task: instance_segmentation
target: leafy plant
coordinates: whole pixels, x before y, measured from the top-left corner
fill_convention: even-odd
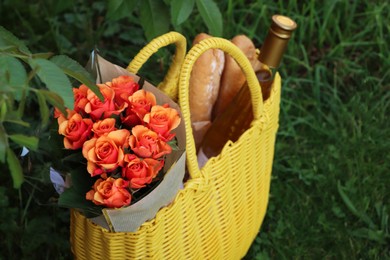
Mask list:
[[[221,12],[216,3],[212,0],[190,0],[186,1],[180,0],[161,0],[157,1],[151,0],[136,0],[132,1],[120,0],[108,0],[107,16],[108,20],[118,20],[134,15],[138,16],[140,24],[144,30],[147,40],[149,41],[156,37],[169,31],[170,29],[170,25],[177,31],[181,31],[180,27],[191,15],[197,11],[206,25],[211,35],[216,36],[222,36],[223,32],[223,21]]]
[[[69,77],[77,80],[85,84],[101,98],[102,96],[95,85],[93,79],[85,69],[75,61],[68,57],[63,55],[55,56],[51,53],[39,53],[33,54],[24,43],[4,28],[0,26],[0,83],[1,87],[0,92],[0,163],[8,165],[8,169],[13,179],[13,187],[19,189],[23,181],[23,172],[19,160],[20,156],[24,149],[36,151],[38,147],[38,141],[39,137],[37,132],[31,132],[31,124],[24,118],[26,105],[27,103],[31,103],[34,99],[30,94],[34,94],[39,107],[41,124],[41,128],[46,127],[50,116],[50,108],[48,104],[57,107],[64,113],[66,113],[66,107],[73,108],[73,98],[72,85]],[[15,124],[20,128],[14,128]]]

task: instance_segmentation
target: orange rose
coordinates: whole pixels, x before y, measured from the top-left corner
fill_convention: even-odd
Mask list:
[[[76,111],[66,108],[67,116],[63,115],[58,108],[55,107],[54,112],[54,118],[57,118],[58,125],[59,125],[63,122],[70,119],[76,112]]]
[[[88,91],[89,88],[85,85],[83,84],[78,88],[73,88],[74,102],[74,110],[79,113],[85,112],[84,111],[84,109],[88,101],[87,97]]]
[[[99,99],[92,91],[88,89],[87,96],[88,101],[85,106],[84,111],[91,116],[94,121],[99,120],[103,118],[108,118],[112,115],[118,115],[128,106],[125,102],[121,107],[117,108],[114,101],[115,94],[114,90],[109,87],[109,85],[101,84],[97,84],[104,98],[103,102],[99,100]]]
[[[161,106],[157,105],[151,108],[151,112],[145,115],[144,120],[147,123],[149,128],[154,131],[159,135],[162,140],[166,142],[172,139],[176,135],[170,132],[177,127],[180,123],[180,117],[178,111],[172,108],[165,106]]]
[[[125,206],[130,205],[131,201],[131,194],[127,189],[129,185],[129,182],[124,180],[121,178],[115,179],[110,177],[105,180],[103,179],[98,179],[95,183],[90,191],[86,193],[86,199],[91,200],[94,204],[99,205],[103,205],[109,208],[119,208]]]
[[[139,89],[139,87],[138,83],[134,82],[134,80],[132,77],[125,75],[112,79],[111,86],[115,93],[115,101],[120,107],[123,103],[128,102],[129,95],[130,96]]]
[[[80,114],[75,113],[77,114],[73,114],[69,120],[64,120],[59,126],[59,131],[58,129],[59,134],[64,135],[64,147],[67,149],[71,149],[73,150],[81,148],[86,140],[90,136],[93,123],[91,119],[83,119]]]
[[[126,167],[122,169],[122,177],[126,177],[130,182],[130,187],[136,189],[142,188],[147,184],[151,183],[155,177],[162,168],[164,164],[164,161],[161,161],[150,158],[141,159],[133,154],[126,154],[124,160],[126,163]]]
[[[95,134],[95,137],[98,137],[109,133],[116,130],[115,124],[116,122],[117,121],[113,118],[108,118],[104,119],[94,123],[92,129],[92,130]]]
[[[144,118],[145,114],[149,113],[152,107],[156,105],[156,99],[153,93],[142,89],[137,91],[131,96],[129,98],[130,107],[133,112],[138,115],[138,116],[141,120]]]
[[[135,112],[130,109],[126,109],[125,112],[126,113],[122,116],[121,114],[121,121],[123,125],[129,128],[131,128],[137,125],[143,124],[142,120],[139,117]]]
[[[83,156],[88,160],[87,169],[89,173],[90,173],[92,177],[98,175],[102,174],[106,172],[111,172],[118,168],[119,166],[123,166],[124,148],[128,148],[128,138],[130,134],[128,130],[124,129],[113,131],[105,135],[97,138],[93,138],[85,142],[82,151]]]
[[[144,126],[138,125],[132,128],[132,134],[129,139],[129,143],[131,148],[138,156],[146,158],[152,158],[156,159],[166,154],[171,153],[171,147],[165,142],[159,139],[158,134]]]

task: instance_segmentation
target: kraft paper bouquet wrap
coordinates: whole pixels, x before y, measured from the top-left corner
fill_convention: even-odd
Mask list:
[[[90,64],[92,70],[96,72],[96,83],[104,99],[100,99],[95,93],[84,85],[77,86],[73,89],[75,104],[73,109],[67,109],[67,116],[56,109],[55,114],[58,124],[58,138],[62,141],[66,156],[63,160],[65,169],[51,169],[67,173],[71,182],[70,187],[60,194],[59,205],[72,208],[80,211],[95,223],[111,231],[120,232],[134,232],[146,221],[152,219],[159,209],[169,204],[182,187],[185,170],[185,130],[179,106],[153,85],[123,68],[110,62],[93,52]]]

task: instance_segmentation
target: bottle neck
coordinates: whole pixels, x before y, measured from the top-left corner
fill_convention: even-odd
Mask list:
[[[284,16],[278,15],[274,15],[272,18],[272,24],[269,30],[266,38],[261,48],[258,58],[261,64],[260,71],[257,72],[257,78],[261,86],[263,98],[264,101],[269,98],[271,92],[273,80],[277,70],[279,66],[292,33],[296,27],[296,23],[289,18]]]
[[[294,21],[287,17],[279,15],[274,15],[272,18],[272,23],[270,28],[261,48],[258,58],[261,63],[266,65],[271,68],[277,69],[279,66],[292,33],[296,28],[296,24]]]
[[[259,82],[261,89],[263,100],[267,100],[269,98],[271,91],[275,73],[276,73],[276,69],[272,69],[265,65],[264,64],[260,70],[256,72],[257,79]]]

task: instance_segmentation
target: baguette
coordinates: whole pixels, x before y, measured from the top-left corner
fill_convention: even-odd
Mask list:
[[[217,100],[214,106],[212,114],[212,119],[213,119],[223,113],[236,94],[238,93],[240,89],[245,83],[246,79],[244,74],[242,70],[235,60],[231,56],[226,54],[225,57],[225,64],[223,73],[221,79],[221,83]],[[254,44],[251,39],[244,35],[237,35],[230,41],[243,51],[244,55],[247,57],[251,64],[253,69],[256,71],[260,68],[260,63],[257,58],[256,49]]]
[[[214,49],[212,50],[208,50],[201,55],[196,61],[192,69],[189,89],[191,117],[191,122],[210,121],[213,107],[218,97],[219,87],[225,59],[224,54],[221,50]],[[212,36],[202,33],[196,36],[194,40],[193,45],[197,44],[202,40]]]
[[[194,136],[196,146],[198,147],[203,138],[204,134],[210,125],[211,121],[213,107],[218,97],[220,83],[225,61],[225,57],[223,51],[215,49],[205,51],[196,61],[192,69],[189,86],[189,102],[191,114],[191,120]],[[211,36],[205,33],[200,33],[194,38],[193,45],[197,44],[202,40],[211,37]]]

